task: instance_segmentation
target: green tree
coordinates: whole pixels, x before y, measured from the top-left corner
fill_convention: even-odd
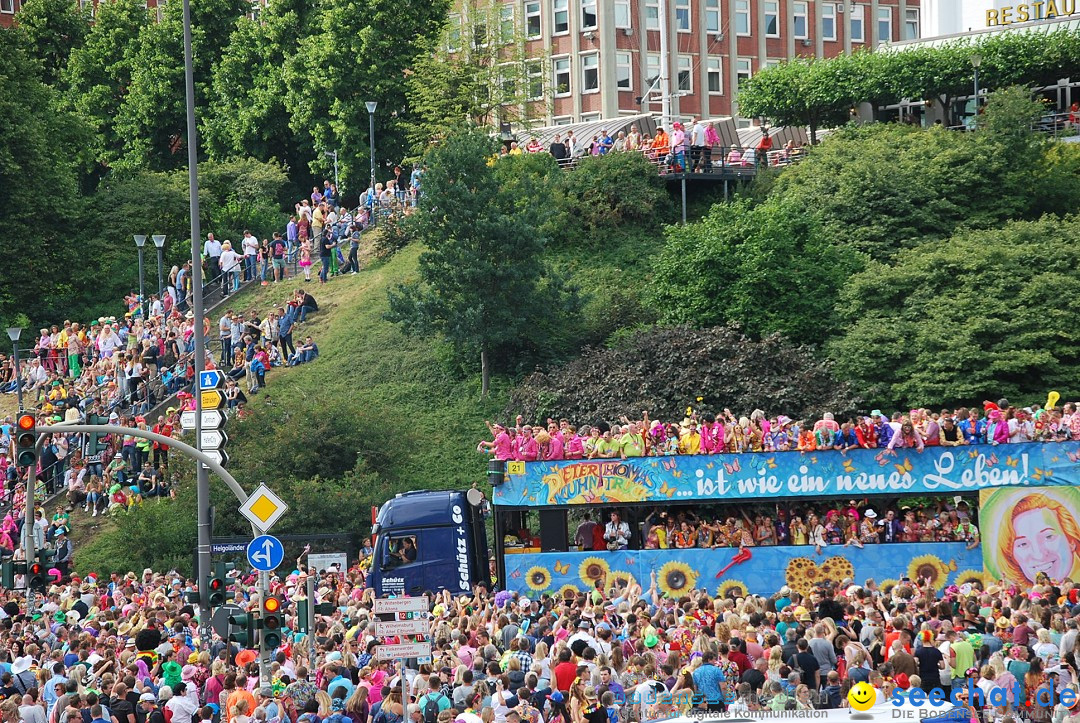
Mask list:
[[[388,319],[403,324],[408,333],[422,335],[437,333],[449,341],[460,359],[480,359],[483,397],[488,394],[492,355],[532,343],[541,344],[567,312],[577,309],[572,299],[547,269],[542,257],[547,240],[540,231],[544,224],[544,204],[520,204],[521,197],[540,199],[540,189],[506,189],[488,159],[495,153],[497,142],[479,129],[471,128],[450,135],[426,155],[428,167],[415,228],[418,239],[429,248],[419,259],[419,280],[403,284],[390,292]]]
[[[140,31],[148,23],[148,13],[143,0],[112,0],[99,5],[97,15],[83,46],[73,50],[63,78],[67,105],[80,113],[95,130],[100,143],[96,153],[103,163],[107,164],[119,157],[124,142],[115,131],[115,120],[131,82]]]
[[[843,55],[844,60],[839,62],[802,58],[783,63],[766,73],[761,73],[740,84],[738,101],[741,114],[748,117],[765,116],[776,125],[809,126],[811,142],[817,144],[817,131],[821,128],[842,125],[850,118],[850,109],[866,94],[861,85],[858,69],[859,57]]]
[[[843,291],[838,308],[843,322],[840,332],[827,348],[839,375],[864,391],[874,404],[897,408],[933,404],[952,404],[975,399],[1043,397],[1052,388],[1068,399],[1080,394],[1080,355],[1076,330],[1080,328],[1080,310],[1066,301],[1080,292],[1080,276],[1075,271],[1080,261],[1080,221],[1073,216],[1064,222],[1048,216],[1037,221],[1011,223],[1000,229],[962,232],[946,240],[930,242],[899,253],[892,265],[874,262],[852,278]]]
[[[483,126],[497,126],[501,122],[528,127],[535,119],[545,117],[546,107],[543,99],[552,97],[546,79],[550,76],[546,56],[525,53],[525,35],[511,23],[501,23],[500,6],[470,7],[461,19],[450,18],[440,35],[432,36],[417,59],[408,78],[407,95],[410,106],[417,116],[413,136],[417,148],[424,149],[430,142],[467,123]]]
[[[182,3],[168,3],[160,21],[142,26],[132,66],[131,83],[118,111],[115,128],[125,145],[120,165],[129,169],[144,167],[154,170],[168,170],[186,165],[186,106],[184,77]],[[215,111],[208,106],[212,64],[218,56],[219,42],[229,37],[239,18],[251,9],[247,0],[192,0],[191,6],[196,118]]]
[[[78,249],[70,240],[79,206],[78,184],[86,159],[82,150],[92,146],[89,130],[78,117],[61,109],[57,94],[41,82],[41,66],[26,51],[20,30],[0,30],[0,57],[5,58],[0,71],[0,118],[0,188],[4,189],[0,212],[0,235],[5,244],[0,300],[0,318],[10,319],[21,312],[36,320],[61,317],[70,312],[71,284],[64,272],[82,267]]]
[[[312,172],[328,172],[331,166],[323,153],[338,150],[342,184],[365,188],[368,175],[369,119],[365,102],[372,101],[379,103],[375,119],[376,158],[398,161],[406,156],[408,129],[415,119],[406,102],[406,78],[420,46],[439,31],[448,6],[447,0],[328,0],[321,4],[312,33],[303,37],[297,54],[289,61],[285,71],[286,101],[291,126],[304,153],[312,159],[309,165]]]
[[[704,327],[736,323],[754,337],[776,332],[801,342],[822,341],[835,327],[834,307],[840,288],[856,262],[853,255],[827,240],[815,216],[796,204],[775,199],[754,207],[746,200],[716,205],[700,223],[669,228],[648,293],[651,305],[659,310],[661,322]]]
[[[80,3],[67,0],[28,0],[21,7],[15,18],[15,22],[27,41],[27,49],[31,57],[40,62],[42,71],[41,78],[46,85],[55,86],[68,62],[71,53],[81,47],[90,28],[90,11]]]
[[[216,110],[202,119],[209,156],[219,159],[240,156],[250,156],[264,161],[275,159],[294,169],[306,168],[311,156],[301,152],[296,134],[290,126],[286,103],[285,67],[296,54],[301,36],[314,11],[309,11],[302,5],[281,0],[274,0],[258,20],[242,17],[213,69],[212,107]]]

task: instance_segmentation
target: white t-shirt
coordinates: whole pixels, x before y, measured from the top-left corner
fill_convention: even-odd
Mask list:
[[[258,240],[253,236],[248,236],[243,239],[242,245],[245,256],[252,256],[257,255],[259,246]]]
[[[223,251],[220,258],[221,268],[223,272],[228,272],[233,270],[238,266],[240,257],[235,251],[230,248]]]

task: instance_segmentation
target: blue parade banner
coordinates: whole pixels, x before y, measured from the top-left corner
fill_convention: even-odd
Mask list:
[[[950,584],[980,583],[984,588],[989,583],[983,571],[982,554],[978,547],[968,550],[964,543],[897,543],[889,544],[869,544],[862,548],[829,545],[818,554],[812,546],[736,548],[505,554],[507,588],[534,598],[544,593],[566,595],[592,590],[599,581],[607,593],[625,591],[625,585],[634,580],[647,593],[654,572],[658,594],[677,598],[698,587],[712,595],[751,594],[771,595],[785,585],[805,594],[817,583],[827,579],[838,585],[847,578],[860,585],[874,577],[879,587],[887,590],[905,576],[913,580],[929,578],[938,590]]]
[[[540,462],[508,462],[507,481],[492,490],[495,506],[527,507],[669,501],[679,502],[796,497],[860,496],[879,494],[954,494],[1000,487],[1077,485],[1080,481],[1080,442],[1066,442],[948,447],[927,447],[921,453],[914,449],[837,451],[757,453]]]

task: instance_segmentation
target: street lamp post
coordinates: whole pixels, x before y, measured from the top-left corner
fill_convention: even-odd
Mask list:
[[[973,67],[974,103],[974,113],[977,121],[979,102],[979,82],[978,78],[979,68],[983,57],[979,54],[975,54],[971,56],[970,61]]]
[[[338,178],[338,150],[328,151],[324,152],[324,155],[329,158],[333,158],[334,166],[334,184],[340,195],[340,188]]]
[[[377,106],[377,102],[373,101],[369,101],[365,103],[369,114],[369,139],[370,161],[370,188],[374,193],[375,183],[375,160],[374,137],[375,130],[374,119]]]
[[[13,345],[13,356],[15,371],[15,377],[17,393],[18,412],[22,412],[24,408],[23,403],[22,383],[20,371],[20,364],[18,344],[22,331],[21,327],[8,327],[7,333]]]
[[[134,239],[138,249],[139,269],[139,291],[140,309],[144,320],[146,317],[145,299],[144,286],[144,254],[143,250],[147,239],[146,235],[135,234]]]
[[[157,250],[158,272],[158,296],[160,300],[163,296],[163,249],[167,235],[161,234],[154,234],[152,238]]]

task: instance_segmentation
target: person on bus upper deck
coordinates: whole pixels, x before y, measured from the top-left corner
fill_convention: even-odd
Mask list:
[[[886,416],[879,410],[876,409],[872,411],[870,416],[873,421],[878,443],[878,447],[887,447],[893,435],[893,430]]]
[[[522,427],[520,436],[515,441],[515,452],[514,459],[521,461],[534,461],[538,459],[539,453],[539,444],[533,437],[532,429],[527,425]]]
[[[904,422],[898,433],[893,436],[888,445],[888,449],[903,448],[915,448],[921,453],[925,447],[922,438],[911,422]]]

